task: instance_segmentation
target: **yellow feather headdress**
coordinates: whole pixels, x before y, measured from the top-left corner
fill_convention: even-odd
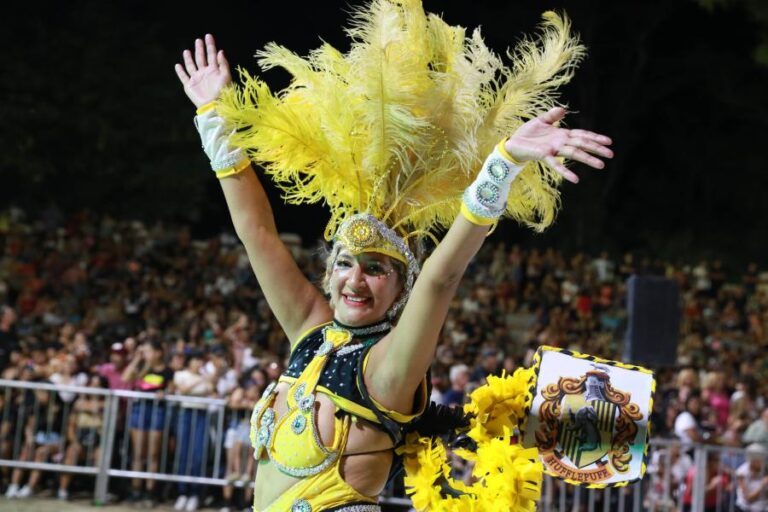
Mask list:
[[[478,28],[468,37],[464,28],[446,24],[438,15],[425,13],[419,0],[375,0],[354,12],[348,31],[352,46],[345,54],[325,43],[304,58],[272,42],[256,54],[262,70],[281,66],[293,76],[289,87],[274,94],[264,82],[240,69],[242,85],[227,89],[220,100],[217,111],[237,129],[230,142],[246,150],[281,189],[287,202],[297,204],[325,201],[332,215],[325,232],[326,239],[356,236],[347,229],[352,223],[360,233],[360,223],[350,221],[374,217],[404,240],[414,236],[430,236],[432,232],[449,226],[459,212],[463,190],[472,183],[485,157],[501,139],[509,136],[519,125],[554,106],[557,87],[570,80],[575,66],[584,55],[584,49],[570,32],[569,20],[552,12],[544,13],[539,38],[525,39],[507,54],[512,63],[508,66],[484,44]],[[552,223],[558,206],[560,175],[540,162],[530,162],[512,185],[505,214],[540,231]],[[399,259],[410,266],[412,255],[402,253],[389,235],[383,243],[365,248],[403,256]]]

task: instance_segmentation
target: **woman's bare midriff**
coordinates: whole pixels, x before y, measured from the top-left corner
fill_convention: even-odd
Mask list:
[[[393,457],[391,440],[387,434],[365,420],[358,419],[351,424],[348,439],[340,465],[340,472],[343,479],[359,493],[366,496],[377,496],[382,491],[387,479]],[[300,480],[280,472],[269,460],[266,451],[258,463],[254,488],[254,499],[255,510],[264,510],[281,495]],[[334,435],[334,416],[336,408],[333,402],[323,394],[317,391],[315,403],[318,410],[316,415],[319,434],[324,446],[332,446]],[[274,402],[277,418],[282,417],[287,411],[286,399],[289,387],[287,383],[280,383],[277,388],[278,392]]]

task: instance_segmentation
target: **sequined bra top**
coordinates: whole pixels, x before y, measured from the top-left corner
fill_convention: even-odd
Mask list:
[[[370,348],[390,330],[389,323],[382,323],[357,330],[331,323],[314,328],[299,341],[292,350],[288,368],[278,381],[290,384],[287,400],[287,411],[278,419],[274,407],[276,382],[269,385],[255,407],[251,419],[251,442],[254,448],[254,456],[258,461],[265,451],[273,464],[283,473],[297,477],[305,477],[320,473],[340,457],[345,445],[350,422],[341,411],[366,419],[392,436],[396,431],[422,412],[427,402],[426,379],[422,381],[414,406],[415,413],[406,415],[386,409],[369,396],[362,378]],[[317,431],[315,397],[318,392],[328,396],[336,407],[333,444],[329,447],[323,444]]]

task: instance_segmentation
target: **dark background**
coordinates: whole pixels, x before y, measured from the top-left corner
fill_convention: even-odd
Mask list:
[[[425,0],[426,10],[443,13],[445,21],[472,29],[480,24],[488,45],[501,53],[524,33],[533,34],[542,12],[550,7],[566,11],[590,52],[561,99],[573,110],[567,124],[603,132],[613,137],[616,156],[604,172],[575,168],[582,178],[580,185],[563,184],[563,210],[555,226],[542,236],[505,222],[493,236],[529,244],[552,245],[568,250],[640,251],[655,256],[686,259],[719,256],[737,265],[768,255],[766,183],[768,108],[767,2],[761,0],[581,1],[566,2],[448,1]],[[172,71],[182,52],[207,31],[213,33],[233,64],[257,71],[252,54],[269,41],[276,41],[303,55],[323,39],[344,50],[348,48],[342,29],[351,3],[332,1],[307,3],[274,1],[165,2],[125,1],[17,2],[2,15],[0,81],[2,104],[0,128],[0,209],[15,204],[33,216],[56,205],[65,215],[85,208],[118,217],[192,224],[201,237],[229,225],[225,204],[203,154],[191,120],[195,112]],[[277,193],[269,187],[280,229],[302,233],[309,243],[321,234],[326,216],[323,208],[281,207]],[[287,76],[279,70],[263,75],[274,88],[286,85]]]

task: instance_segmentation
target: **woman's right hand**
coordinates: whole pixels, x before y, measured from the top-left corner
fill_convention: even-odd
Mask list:
[[[184,65],[176,63],[175,68],[176,73],[184,87],[184,91],[197,108],[218,99],[222,89],[231,82],[230,68],[222,50],[217,51],[214,38],[211,34],[206,34],[205,41],[197,38],[195,45],[194,59],[190,50],[184,50],[183,55]]]

